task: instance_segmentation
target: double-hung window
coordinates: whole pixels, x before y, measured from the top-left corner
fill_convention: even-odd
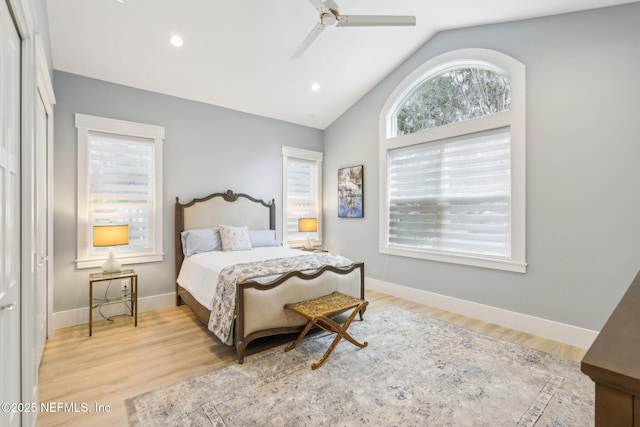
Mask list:
[[[322,244],[321,238],[322,234],[322,205],[321,201],[322,193],[322,169],[323,153],[309,150],[283,146],[282,150],[283,162],[283,196],[284,200],[283,219],[283,246],[300,246],[307,241],[307,236],[315,246]],[[317,231],[308,233],[298,231],[298,222],[299,218],[315,218],[317,222]]]
[[[525,191],[524,66],[510,57],[497,52],[480,49],[467,49],[442,55],[426,63],[406,79],[389,99],[381,115],[380,159],[381,163],[380,250],[384,253],[520,272],[525,272]]]
[[[129,225],[129,244],[112,248],[118,259],[124,264],[161,261],[163,257],[162,226],[162,144],[164,137],[164,127],[155,126],[85,115],[76,114],[76,124],[78,135],[78,156],[77,257],[78,269],[99,266],[105,258],[109,248],[93,247],[93,225]]]

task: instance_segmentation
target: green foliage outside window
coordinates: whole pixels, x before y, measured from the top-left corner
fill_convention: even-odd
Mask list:
[[[491,70],[478,68],[462,68],[446,71],[427,80],[415,89],[403,102],[398,110],[397,119],[397,136],[459,122],[510,110],[511,106],[511,81],[510,76]]]

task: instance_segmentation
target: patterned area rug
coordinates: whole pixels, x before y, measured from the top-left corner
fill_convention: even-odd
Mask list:
[[[368,340],[369,346],[361,350],[343,340],[322,366],[313,372],[309,364],[321,357],[334,336],[318,334],[307,338],[292,351],[285,353],[282,346],[246,357],[243,365],[235,364],[126,400],[129,421],[132,426],[389,426],[592,426],[594,410],[594,386],[590,379],[580,372],[579,364],[460,328],[413,312],[394,308],[381,313],[367,314],[364,321],[355,320],[348,331],[359,341]]]

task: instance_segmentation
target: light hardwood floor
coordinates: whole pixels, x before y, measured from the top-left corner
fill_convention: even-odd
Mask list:
[[[117,317],[113,323],[103,321],[94,323],[93,337],[88,337],[88,325],[80,325],[56,330],[53,338],[47,342],[39,372],[39,402],[74,403],[81,412],[83,402],[92,413],[62,411],[38,414],[37,426],[128,426],[124,400],[129,398],[236,361],[234,349],[219,343],[195,317],[186,306],[166,308],[139,314],[138,326],[134,329],[132,317]],[[580,361],[586,350],[531,335],[372,291],[367,291],[367,298],[370,302],[366,317],[372,313],[382,311],[391,305],[417,312],[488,335],[575,361]],[[249,345],[247,355],[293,340],[295,336],[291,335],[260,340]],[[109,406],[109,412],[96,412],[96,405]]]

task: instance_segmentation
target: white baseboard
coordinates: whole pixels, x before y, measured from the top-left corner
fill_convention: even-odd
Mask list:
[[[87,324],[89,320],[89,312],[87,307],[53,313],[53,323],[55,329],[82,324]],[[176,293],[166,293],[168,294],[157,295],[138,299],[138,313],[171,306],[176,304]],[[123,304],[115,304],[110,306],[104,306],[101,311],[107,316],[111,316],[120,314],[124,314],[126,309]],[[94,321],[100,320],[96,310],[94,313]]]
[[[366,288],[407,300],[456,313],[466,316],[531,334],[585,349],[589,348],[597,336],[598,332],[571,325],[532,316],[447,296],[378,280],[366,277]]]

